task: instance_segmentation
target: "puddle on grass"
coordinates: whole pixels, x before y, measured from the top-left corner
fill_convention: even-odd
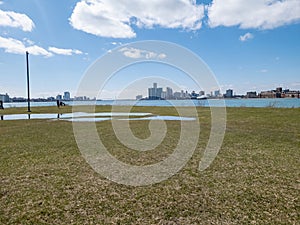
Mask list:
[[[109,117],[101,117],[103,118],[99,117],[82,117],[80,118],[76,118],[60,119],[60,120],[72,122],[98,122],[110,120],[112,119]]]
[[[58,115],[59,114],[13,114],[9,115],[1,115],[1,120],[19,120],[36,119],[56,119]]]
[[[151,116],[151,117],[136,118],[122,119],[119,120],[158,120],[175,121],[193,121],[196,119],[192,117],[187,117],[171,116]]]
[[[54,114],[18,114],[4,115],[0,115],[1,120],[16,120],[39,119],[45,119],[60,120],[74,122],[97,122],[109,120],[113,119],[122,120],[152,120],[187,121],[193,121],[196,119],[192,117],[167,116],[160,116],[154,115],[150,113],[135,113],[113,112],[90,113],[81,112],[75,112],[77,113]],[[121,117],[128,117],[126,118],[119,118]],[[135,118],[129,118],[133,116]]]

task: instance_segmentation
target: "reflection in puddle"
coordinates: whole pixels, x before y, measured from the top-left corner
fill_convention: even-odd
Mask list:
[[[122,119],[119,120],[159,120],[176,121],[193,121],[196,119],[192,117],[188,117],[172,116],[151,116],[151,117],[136,118]]]
[[[76,112],[76,113],[54,114],[19,114],[5,115],[1,115],[1,120],[15,120],[38,119],[56,119],[65,121],[78,122],[97,122],[109,120],[114,119],[112,118],[119,120],[162,120],[185,121],[193,121],[196,119],[191,117],[168,116],[154,116],[150,113],[135,113],[113,112],[90,113],[80,112]],[[120,117],[128,117],[126,118],[118,118]],[[129,118],[133,116],[135,118]]]
[[[11,115],[2,115],[1,118],[3,120],[18,120],[35,119],[53,119],[57,118],[57,114],[13,114]]]
[[[111,118],[109,117],[80,117],[82,118],[77,118],[61,119],[61,120],[73,122],[97,122],[111,120]]]

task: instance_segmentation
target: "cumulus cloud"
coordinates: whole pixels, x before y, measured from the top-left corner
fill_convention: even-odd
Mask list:
[[[53,54],[49,52],[43,48],[39,46],[35,45],[26,46],[22,41],[11,38],[5,38],[0,36],[0,48],[4,49],[4,51],[8,53],[19,54],[25,54],[26,51],[33,55],[41,55],[47,57],[51,57]]]
[[[32,31],[34,27],[35,26],[33,22],[27,15],[10,11],[4,11],[0,9],[0,26],[2,26],[13,27],[22,29],[24,31]]]
[[[208,8],[208,16],[209,20],[208,22],[210,27],[225,26],[238,26],[243,29],[253,28],[264,29],[273,29],[285,25],[294,23],[300,21],[300,1],[298,0],[230,0],[213,0],[212,4]]]
[[[83,54],[83,52],[79,50],[75,49],[66,49],[53,47],[49,47],[48,50],[53,53],[60,55],[65,55],[70,56],[74,54],[80,55],[78,54]]]
[[[49,47],[48,50],[44,49],[44,48],[34,44],[34,42],[26,38],[22,39],[24,40],[22,41],[16,39],[10,38],[1,37],[0,35],[0,49],[4,49],[5,52],[15,54],[25,54],[26,51],[33,55],[37,55],[41,56],[50,57],[54,56],[54,54],[59,55],[64,55],[69,56],[74,54],[79,55],[83,54],[83,52],[79,50],[75,49],[66,49],[53,47]]]
[[[156,53],[151,51],[140,49],[130,47],[132,48],[123,47],[125,48],[120,49],[119,51],[123,53],[123,55],[130,58],[139,59],[163,59],[167,57],[167,55],[163,53]]]
[[[250,39],[254,38],[253,34],[252,34],[248,32],[248,33],[245,34],[239,37],[239,39],[240,41],[244,42]]]
[[[204,16],[204,5],[197,5],[195,0],[150,0],[133,0],[129,1],[123,0],[82,0],[77,3],[69,20],[71,25],[76,29],[95,35],[103,37],[122,38],[133,38],[137,36],[132,26],[149,29],[156,26],[166,28],[178,28],[192,30],[196,30],[201,28],[202,22],[201,22]]]

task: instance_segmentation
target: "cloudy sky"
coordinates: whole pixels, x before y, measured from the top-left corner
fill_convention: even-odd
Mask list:
[[[169,57],[162,52],[157,53],[140,49],[127,49],[122,45],[133,42],[147,40],[158,40],[171,42],[182,46],[194,52],[207,64],[214,73],[223,91],[231,87],[237,94],[243,94],[247,91],[253,90],[258,91],[272,89],[278,87],[300,90],[300,0],[294,0],[151,0],[71,0],[67,1],[55,0],[0,0],[0,93],[7,93],[11,96],[26,96],[25,51],[30,52],[31,93],[33,97],[43,97],[54,96],[65,91],[75,92],[82,77],[91,64],[103,55],[118,47],[122,48],[123,54],[127,57],[154,57],[161,58]],[[198,88],[187,82],[177,70],[159,65],[151,65],[147,64],[125,69],[115,76],[104,89],[101,96],[105,98],[116,97],[120,89],[137,79],[152,76],[162,76],[179,84],[190,91]],[[128,98],[133,98],[142,91],[128,88],[126,93],[121,97]]]

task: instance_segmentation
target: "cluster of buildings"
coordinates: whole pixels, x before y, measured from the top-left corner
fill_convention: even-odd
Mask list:
[[[187,91],[182,90],[179,92],[177,91],[173,92],[172,88],[168,87],[167,86],[165,90],[164,91],[162,87],[157,87],[157,83],[153,83],[153,87],[149,88],[148,89],[148,97],[143,97],[142,95],[138,95],[136,96],[136,100],[176,100],[193,99],[197,99],[216,98],[220,98],[224,97],[228,98],[232,98],[234,97],[233,90],[231,89],[226,90],[226,94],[221,94],[220,90],[218,90],[209,94],[205,94],[204,90],[197,93],[197,92],[193,91],[190,93]]]
[[[217,90],[208,94],[203,91],[197,93],[193,90],[190,94],[188,91],[173,92],[172,88],[167,87],[164,91],[162,87],[158,87],[157,83],[153,83],[153,87],[148,88],[148,96],[144,98],[141,94],[136,96],[136,100],[172,100],[172,99],[176,100],[191,99],[224,98],[300,98],[300,91],[291,90],[287,89],[283,90],[282,87],[279,87],[274,90],[264,91],[258,93],[255,91],[247,92],[246,95],[235,95],[233,89],[228,89],[223,95],[220,90]]]
[[[152,100],[172,99],[190,99],[192,95],[196,97],[197,94],[195,92],[191,93],[189,93],[186,91],[177,92],[173,92],[172,88],[169,87],[168,86],[164,92],[163,88],[157,86],[157,83],[153,83],[153,87],[149,88],[148,89],[148,97],[146,98],[145,99]],[[135,97],[138,100],[144,99],[141,94]]]
[[[91,100],[89,97],[85,96],[81,96],[77,97],[76,96],[72,98],[70,92],[66,91],[63,95],[59,94],[55,97],[41,98],[32,98],[31,101],[34,102],[46,102],[59,100],[60,101],[87,101]],[[16,97],[10,98],[8,94],[0,94],[0,101],[5,102],[27,102],[27,98],[20,97]],[[93,100],[96,100],[94,99],[96,98],[92,99]]]
[[[257,97],[262,98],[300,98],[300,91],[286,89],[282,90],[284,89],[281,87],[279,87],[274,90],[264,91],[260,92]]]
[[[74,96],[72,99],[71,96],[70,92],[67,91],[66,93],[65,91],[63,95],[58,94],[56,97],[57,98],[51,97],[54,102],[54,100],[65,101],[85,101],[94,100],[97,98],[90,99],[89,97],[85,96]]]
[[[263,91],[259,93],[255,91],[251,91],[246,93],[246,95],[235,95],[232,89],[228,89],[224,94],[219,90],[214,91],[207,94],[203,91],[199,91],[198,93],[194,91],[190,92],[182,90],[180,92],[176,91],[174,92],[172,88],[168,87],[164,90],[162,87],[158,87],[157,83],[153,83],[153,87],[148,88],[148,96],[144,98],[141,94],[136,96],[136,100],[173,100],[196,99],[202,99],[225,98],[300,98],[300,91],[285,89],[279,87],[274,90]],[[41,98],[34,98],[30,100],[33,102],[46,102],[59,100],[60,101],[83,101],[96,100],[96,98],[91,99],[86,96],[80,96],[71,98],[70,92],[66,91],[63,95],[59,94],[55,97]],[[10,98],[8,94],[0,94],[0,102],[26,102],[27,98],[20,97],[16,97]]]

